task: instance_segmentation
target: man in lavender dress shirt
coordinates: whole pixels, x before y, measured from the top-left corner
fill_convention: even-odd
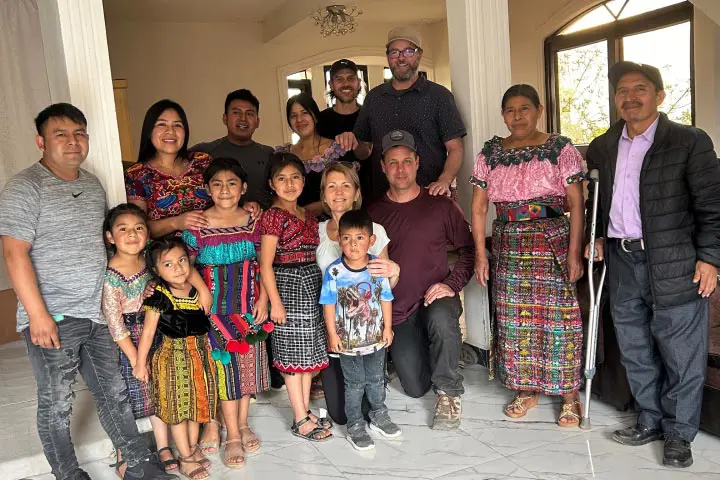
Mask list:
[[[589,207],[595,194],[600,195],[596,246],[599,260],[607,259],[611,308],[622,360],[639,413],[636,425],[613,433],[613,440],[626,445],[637,446],[665,438],[663,465],[686,468],[692,464],[691,444],[698,430],[707,358],[709,297],[716,288],[720,253],[720,166],[710,138],[702,130],[670,121],[658,108],[666,96],[661,76],[657,67],[621,61],[610,68],[609,77],[615,92],[616,108],[622,119],[590,144],[587,154],[588,167],[600,170],[599,192],[591,185]]]

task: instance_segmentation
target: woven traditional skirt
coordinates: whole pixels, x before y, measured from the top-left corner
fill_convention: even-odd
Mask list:
[[[494,221],[492,238],[494,316],[496,323],[494,345],[495,367],[502,383],[509,389],[530,391],[553,395],[575,392],[582,382],[582,348],[583,336],[581,315],[574,284],[569,282],[567,258],[569,243],[569,220],[564,216],[555,218],[544,218],[526,221]]]
[[[120,349],[120,358],[121,372],[127,386],[129,398],[133,414],[136,419],[142,418],[154,415],[155,411],[153,397],[152,382],[142,382],[133,376],[133,369],[127,356]],[[134,313],[129,313],[123,314],[124,323],[130,334],[130,338],[133,344],[137,348],[143,329],[144,311]],[[148,356],[151,358],[153,354],[160,344],[162,336],[156,333]]]
[[[272,333],[272,344],[273,364],[278,370],[285,373],[314,372],[326,368],[328,364],[326,331],[319,299],[322,277],[319,267],[314,262],[310,264],[293,264],[273,265],[279,295],[286,312],[286,323],[276,326]]]
[[[257,283],[255,277],[257,265],[254,259],[225,265],[198,265],[198,269],[213,295],[213,311],[216,315],[211,316],[211,321],[221,323],[213,326],[218,333],[209,337],[212,349],[225,350],[225,342],[232,339],[241,340],[239,332],[228,315],[236,313],[242,314],[251,312],[257,295]],[[230,361],[225,364],[218,360],[214,360],[217,372],[219,400],[237,400],[246,395],[252,395],[265,391],[269,388],[269,370],[265,341],[250,346],[250,350],[245,354],[229,351]],[[233,338],[226,338],[218,332],[224,332]]]
[[[207,335],[182,338],[163,337],[161,345],[152,357],[151,372],[154,389],[155,413],[165,424],[173,425],[188,420],[201,423],[209,422],[215,415],[217,407],[217,389],[215,363],[211,360],[210,348]]]

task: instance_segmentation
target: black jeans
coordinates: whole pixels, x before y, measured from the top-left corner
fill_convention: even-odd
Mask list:
[[[368,402],[371,408],[369,417],[374,418],[380,415],[387,414],[387,408],[385,404],[385,349],[383,348],[371,354],[354,356],[340,355],[340,363],[344,377],[345,387],[345,411],[349,428],[362,422],[364,417],[362,405],[364,400]]]
[[[329,366],[321,371],[325,402],[327,407],[328,413],[334,422],[340,425],[345,425],[348,421],[345,404],[345,380],[340,359],[333,355],[329,357]],[[369,421],[369,417],[370,405],[366,395],[364,395],[362,401],[361,407],[364,418]]]
[[[459,371],[459,365],[462,343],[459,319],[462,313],[462,306],[459,296],[439,298],[426,307],[423,303],[402,323],[394,327],[394,339],[389,352],[404,391],[410,396],[416,398],[421,397],[430,390],[431,386],[437,391],[442,391],[451,396],[458,396],[464,393],[463,378]]]
[[[74,395],[72,388],[79,371],[95,399],[100,422],[116,448],[120,449],[128,466],[135,466],[151,456],[147,443],[138,432],[128,397],[127,388],[120,371],[118,348],[109,333],[107,326],[98,324],[87,319],[67,318],[57,324],[61,346],[59,350],[39,348],[31,342],[29,327],[23,331],[37,384],[38,405],[37,410],[37,428],[44,452],[55,476],[59,480],[89,478],[79,467],[70,435],[70,419]]]
[[[610,241],[606,250],[608,265],[608,283],[613,318],[622,361],[626,371],[630,388],[639,409],[638,424],[676,435],[687,441],[692,441],[698,431],[707,362],[709,301],[699,297],[693,302],[670,308],[654,308],[646,255],[644,251],[624,252],[614,241]]]

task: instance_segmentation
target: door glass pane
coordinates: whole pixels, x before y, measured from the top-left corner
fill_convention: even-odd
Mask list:
[[[618,19],[622,19],[659,9],[685,1],[683,0],[629,0],[628,4],[627,4]]]
[[[666,112],[670,119],[685,124],[691,124],[692,116],[692,98],[690,70],[690,21],[680,24],[623,38],[624,59],[631,61],[653,65],[660,69],[665,87],[666,97],[659,110]]]
[[[596,43],[558,52],[557,56],[558,66],[560,133],[568,137],[576,144],[589,144],[592,139],[601,134],[609,127],[609,98],[607,74],[608,69],[607,60],[607,41],[601,41]]]

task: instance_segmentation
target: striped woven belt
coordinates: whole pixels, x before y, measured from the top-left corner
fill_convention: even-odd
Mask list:
[[[563,212],[555,207],[530,203],[516,207],[510,208],[496,207],[497,218],[503,221],[525,221],[543,218],[554,218],[562,216]]]

